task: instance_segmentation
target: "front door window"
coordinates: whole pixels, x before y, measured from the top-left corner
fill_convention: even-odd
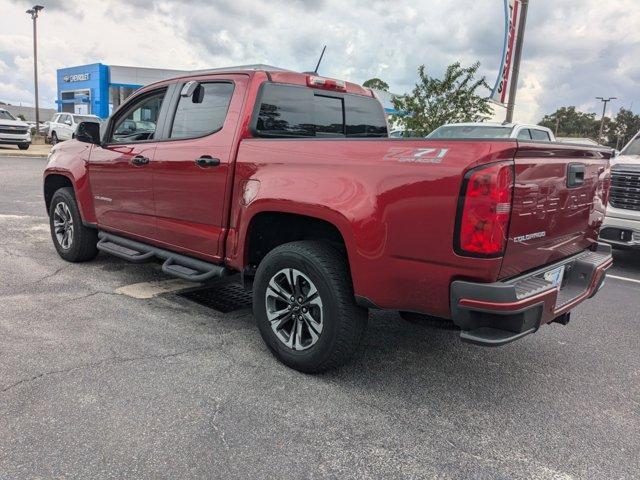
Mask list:
[[[109,143],[132,143],[153,140],[156,134],[159,115],[165,93],[164,90],[147,96],[134,104],[123,114],[119,116],[114,125],[113,132]]]

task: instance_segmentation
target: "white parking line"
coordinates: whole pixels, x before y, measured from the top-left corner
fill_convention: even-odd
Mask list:
[[[608,274],[607,274],[606,278],[608,279],[610,278],[623,281],[640,284],[640,280],[624,277]]]

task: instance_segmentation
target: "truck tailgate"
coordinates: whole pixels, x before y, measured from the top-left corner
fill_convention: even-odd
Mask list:
[[[590,247],[597,241],[599,229],[603,221],[609,184],[609,160],[612,152],[607,149],[558,144],[519,143],[515,158],[515,183],[512,215],[509,228],[507,245],[499,278],[507,278],[559,260]]]

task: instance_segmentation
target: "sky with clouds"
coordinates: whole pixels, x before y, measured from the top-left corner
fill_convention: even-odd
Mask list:
[[[360,83],[376,75],[387,81],[395,94],[409,91],[417,78],[417,66],[424,63],[431,74],[440,76],[447,64],[458,60],[467,65],[480,60],[482,73],[492,85],[499,67],[503,35],[503,0],[176,0],[156,1],[134,0],[40,0],[45,9],[38,20],[41,105],[53,107],[56,94],[56,69],[89,63],[183,69],[200,69],[252,63],[265,63],[294,70],[312,70],[323,44],[328,48],[319,73]],[[601,111],[596,96],[618,96],[612,108],[631,107],[640,114],[640,0],[531,0],[515,118],[520,121],[536,121],[559,106],[574,105],[588,111]],[[0,100],[13,103],[33,104],[33,80],[31,19],[24,11],[33,4],[18,0],[0,0]]]

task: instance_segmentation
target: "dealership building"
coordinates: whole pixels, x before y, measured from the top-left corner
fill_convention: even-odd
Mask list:
[[[132,93],[139,88],[154,82],[194,72],[190,71],[108,65],[99,63],[77,66],[57,70],[57,97],[56,102],[58,112],[63,112],[81,114],[92,114],[105,119]],[[379,98],[388,114],[396,113],[391,103],[391,95],[386,92],[380,92]],[[228,68],[259,69],[263,68],[272,70],[276,67],[260,64],[255,64]]]
[[[107,117],[135,90],[145,85],[168,78],[181,75],[187,72],[180,70],[175,70],[109,65],[99,63],[59,69],[57,73],[57,111],[62,112],[84,114],[93,114],[103,118]]]

